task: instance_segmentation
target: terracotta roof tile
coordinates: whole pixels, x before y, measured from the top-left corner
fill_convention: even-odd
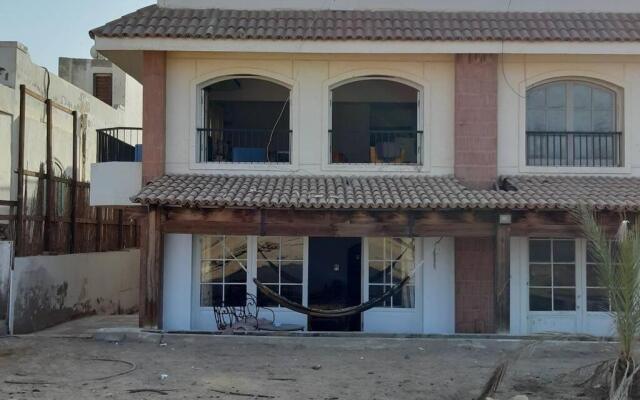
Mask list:
[[[640,41],[640,13],[607,13],[511,12],[460,12],[333,10],[233,10],[211,9],[168,9],[152,5],[122,17],[90,31],[91,37],[132,38],[137,37],[160,38],[300,40],[401,40],[434,41],[438,40],[501,41]]]
[[[147,185],[132,201],[146,205],[183,206],[188,207],[227,207],[361,209],[468,209],[473,208],[496,209],[569,209],[584,203],[600,210],[631,211],[640,211],[640,178],[561,176],[509,176],[501,179],[502,190],[476,190],[468,188],[451,176],[406,176],[402,175],[366,176],[311,176],[289,175],[278,176],[236,175],[166,175]]]

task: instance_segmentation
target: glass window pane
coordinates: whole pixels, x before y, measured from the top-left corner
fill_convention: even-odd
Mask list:
[[[377,298],[383,295],[384,293],[391,286],[381,285],[370,285],[369,288],[369,299],[372,300]],[[375,307],[390,307],[391,305],[391,299],[387,299],[387,300],[380,304]]]
[[[578,83],[573,83],[573,103],[575,109],[584,109],[591,110],[591,87],[587,85]]]
[[[224,304],[227,306],[231,306],[235,307],[240,306],[244,306],[246,303],[246,285],[230,284],[232,285],[224,285]]]
[[[303,279],[303,266],[301,262],[289,262],[283,261],[281,265],[281,283],[302,283]]]
[[[258,261],[257,268],[257,278],[260,282],[265,283],[279,283],[279,271],[277,263],[265,260],[266,261]]]
[[[392,264],[392,282],[394,285],[399,283],[407,276],[412,272],[413,264],[404,262],[397,262]]]
[[[390,247],[392,251],[391,260],[396,261],[413,261],[414,257],[414,240],[410,238],[394,238],[390,239],[391,244],[392,243]]]
[[[528,109],[539,109],[545,107],[545,92],[544,87],[537,87],[527,91],[527,95],[526,100]]]
[[[383,276],[385,262],[379,261],[374,261],[369,263],[369,283],[384,283],[384,274]]]
[[[587,288],[587,311],[600,312],[609,312],[609,298],[607,289]]]
[[[586,265],[587,273],[587,286],[590,287],[594,287],[603,286],[603,282],[601,282],[600,278],[598,265],[593,263],[590,263]]]
[[[203,259],[224,259],[223,250],[223,236],[203,236],[200,238],[201,246],[201,253]]]
[[[547,126],[545,130],[553,132],[562,132],[567,131],[566,116],[566,111],[563,109],[552,109],[547,111]]]
[[[553,262],[566,262],[571,263],[575,262],[575,240],[555,240],[553,243]]]
[[[546,85],[546,103],[547,107],[552,108],[564,108],[566,105],[566,83],[552,83]]]
[[[529,306],[531,311],[552,311],[551,302],[551,288],[531,288],[529,292],[530,293],[529,300]]]
[[[247,240],[246,236],[225,236],[225,258],[232,259],[247,259]]]
[[[392,299],[392,306],[395,308],[414,308],[415,304],[415,287],[412,285],[405,285],[399,293],[395,294]]]
[[[281,285],[281,295],[291,301],[302,305],[302,299],[303,287],[300,285]]]
[[[591,110],[589,109],[587,110],[575,110],[573,114],[573,123],[574,121],[573,131],[578,132],[593,132],[592,121],[592,117]]]
[[[266,259],[274,261],[277,261],[279,257],[279,237],[259,237],[257,241],[257,259]]]
[[[614,95],[610,90],[594,88],[592,93],[593,105],[593,110],[614,110],[614,106],[615,102],[614,99]]]
[[[554,264],[553,269],[553,275],[554,273],[553,282],[553,286],[575,286],[575,265],[571,264]]]
[[[547,130],[546,115],[545,110],[529,110],[526,117],[527,123],[527,131],[538,131],[543,132]]]
[[[223,275],[223,261],[213,260],[215,261],[203,261],[201,265],[201,283],[222,283]]]
[[[282,237],[281,241],[282,245],[281,250],[281,258],[289,260],[303,260],[304,244],[302,237]]]
[[[222,285],[200,285],[200,303],[201,307],[206,307],[217,306],[221,305],[222,301]]]
[[[262,292],[263,291],[258,290],[257,297],[257,302],[258,306],[263,307],[278,307],[279,305],[274,301],[265,296]],[[267,285],[267,287],[276,293],[278,293],[278,286],[276,285]]]
[[[574,311],[576,304],[575,293],[575,289],[567,289],[563,288],[561,289],[554,289],[553,295],[554,305],[554,311]]]
[[[529,258],[530,262],[551,262],[551,240],[529,240]]]
[[[614,116],[612,111],[608,111],[606,110],[602,111],[595,110],[593,113],[593,132],[615,132]]]
[[[530,264],[529,271],[529,286],[551,286],[552,283],[551,278],[551,264]]]
[[[235,261],[226,261],[224,268],[225,279],[225,283],[246,283],[247,277],[245,266],[239,262]]]
[[[378,261],[384,260],[384,238],[368,238],[369,256],[369,260],[373,260]]]

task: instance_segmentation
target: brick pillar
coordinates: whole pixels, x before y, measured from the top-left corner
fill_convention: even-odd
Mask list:
[[[455,60],[455,176],[465,184],[474,188],[485,189],[492,187],[497,178],[497,87],[498,57],[494,54],[457,54]]]
[[[156,178],[163,175],[165,170],[166,124],[166,53],[159,51],[144,51],[143,60],[143,155],[142,173],[143,185]]]
[[[465,238],[455,237],[455,333],[494,333],[494,267],[495,245],[494,238]]]

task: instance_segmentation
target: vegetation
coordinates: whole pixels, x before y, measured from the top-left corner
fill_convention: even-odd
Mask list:
[[[634,357],[634,351],[640,332],[640,226],[636,222],[632,227],[626,218],[621,224],[617,234],[613,238],[602,229],[595,215],[588,209],[583,207],[575,214],[590,245],[590,254],[598,265],[598,277],[601,286],[608,290],[612,316],[614,321],[619,344],[617,358],[600,363],[589,382],[602,381],[609,387],[609,400],[628,399],[632,391],[637,389],[640,364]]]

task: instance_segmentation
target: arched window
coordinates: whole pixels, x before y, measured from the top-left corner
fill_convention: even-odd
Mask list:
[[[376,163],[399,164],[419,164],[421,160],[420,152],[422,133],[419,126],[419,99],[420,93],[416,88],[391,79],[379,77],[371,77],[342,84],[331,90],[331,122],[330,133],[331,163]]]
[[[200,86],[200,109],[197,133],[197,154],[198,162],[270,163],[289,163],[291,146],[290,113],[290,89],[274,82],[250,76],[241,76],[218,81]]]
[[[537,85],[527,90],[526,103],[526,141],[527,165],[536,166],[567,166],[616,167],[622,164],[622,133],[620,127],[619,93],[611,88],[595,83],[578,80],[560,80]]]

